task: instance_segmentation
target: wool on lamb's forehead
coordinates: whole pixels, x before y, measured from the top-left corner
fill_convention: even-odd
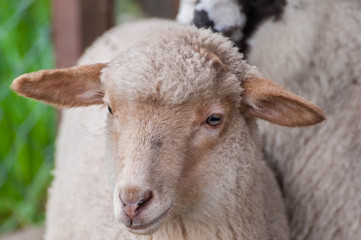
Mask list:
[[[171,103],[180,103],[188,99],[211,94],[222,88],[222,92],[238,93],[241,91],[240,82],[230,71],[229,66],[223,58],[227,56],[226,52],[234,53],[239,61],[238,65],[245,65],[238,55],[240,55],[228,40],[224,38],[205,30],[198,30],[192,27],[179,26],[181,27],[163,28],[150,34],[127,51],[124,52],[111,62],[108,67],[103,70],[102,79],[106,89],[111,89],[112,93],[120,97],[129,101],[134,101],[151,99],[165,101]]]

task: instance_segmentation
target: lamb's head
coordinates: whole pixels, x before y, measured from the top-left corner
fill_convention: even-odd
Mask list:
[[[258,117],[276,124],[287,126],[304,126],[316,124],[324,119],[322,111],[316,106],[291,93],[269,80],[263,79],[255,69],[244,62],[241,55],[226,38],[206,30],[198,30],[194,27],[171,24],[161,27],[107,64],[97,64],[64,69],[43,71],[23,75],[14,81],[12,88],[22,95],[40,100],[58,106],[72,107],[102,104],[108,108],[106,139],[107,156],[114,192],[114,216],[132,232],[143,234],[151,233],[173,216],[196,215],[218,206],[226,190],[232,189],[232,184],[220,183],[229,177],[224,172],[234,171],[234,175],[240,170],[238,166],[243,162],[249,162],[256,145],[254,119]]]

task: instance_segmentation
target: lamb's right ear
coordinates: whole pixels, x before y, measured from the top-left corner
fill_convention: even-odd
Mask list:
[[[321,122],[325,119],[325,115],[319,107],[290,92],[281,86],[267,79],[261,78],[256,78],[242,82],[242,85],[244,89],[243,96],[245,107],[241,109],[245,116],[260,118],[269,122],[283,126],[294,127],[310,126]]]
[[[49,104],[62,107],[73,107],[86,106],[96,104],[102,104],[104,95],[100,79],[101,70],[106,66],[106,64],[101,63],[89,65],[79,66],[70,68],[46,70],[30,73],[22,75],[14,80],[11,86],[11,88],[20,95],[42,101]]]

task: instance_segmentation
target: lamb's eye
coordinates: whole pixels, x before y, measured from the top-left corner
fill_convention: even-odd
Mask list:
[[[113,115],[113,111],[111,107],[109,105],[108,108],[109,113]]]
[[[223,120],[223,116],[220,114],[211,114],[206,120],[206,122],[207,124],[212,126],[215,127],[219,125],[222,121]]]

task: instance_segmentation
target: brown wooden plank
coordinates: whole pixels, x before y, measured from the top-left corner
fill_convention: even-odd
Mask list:
[[[56,67],[69,67],[75,65],[79,56],[83,53],[84,49],[90,45],[96,38],[113,25],[113,20],[114,0],[53,0],[53,36]]]
[[[82,51],[91,44],[94,40],[108,29],[114,24],[114,0],[81,0],[81,8],[82,18],[81,22],[82,38]]]
[[[174,19],[176,16],[178,11],[179,1],[180,0],[138,0],[142,7],[145,13],[150,17],[158,17]]]
[[[80,9],[79,0],[53,0],[53,36],[55,59],[56,67],[69,67],[75,65],[76,62],[81,53],[81,24]]]

